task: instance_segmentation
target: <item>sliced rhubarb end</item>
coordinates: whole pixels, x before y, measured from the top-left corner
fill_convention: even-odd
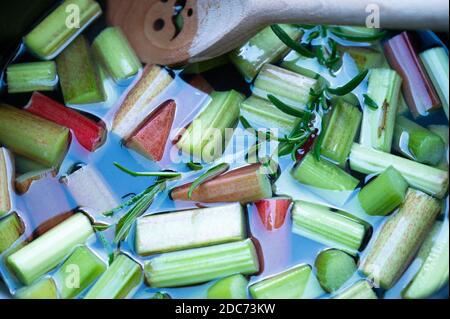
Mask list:
[[[193,75],[188,81],[189,84],[193,87],[205,93],[209,94],[213,92],[215,90],[214,89],[211,85],[203,76],[199,75]]]
[[[255,205],[257,209],[262,222],[266,229],[270,231],[275,230],[282,228],[286,220],[286,216],[292,201],[289,199],[272,198],[274,199],[266,199],[256,202]]]
[[[57,173],[55,169],[45,169],[43,170],[35,171],[24,174],[16,178],[15,183],[15,188],[19,195],[22,195],[26,193],[30,188],[33,183],[42,179],[49,177],[56,177]]]
[[[144,156],[155,161],[161,161],[163,157],[166,146],[176,113],[176,104],[174,100],[170,100],[165,102],[158,108],[156,112],[152,114],[148,120],[144,122],[128,140],[126,144],[127,146]]]
[[[25,109],[29,112],[35,115],[48,120],[72,130],[78,142],[86,149],[91,152],[95,151],[98,147],[102,145],[106,135],[106,130],[102,125],[67,107],[38,92],[34,92],[29,103]]]

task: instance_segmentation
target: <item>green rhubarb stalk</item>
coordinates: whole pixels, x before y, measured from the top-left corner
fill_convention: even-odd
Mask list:
[[[6,262],[9,267],[22,283],[29,285],[41,276],[56,267],[72,249],[78,245],[83,244],[94,232],[89,219],[82,214],[76,214],[19,250],[6,258]]]
[[[435,166],[442,160],[445,150],[445,145],[441,137],[435,134],[429,130],[402,116],[399,116],[396,121],[394,139],[394,149],[406,157],[421,163]]]
[[[9,166],[11,162],[10,160],[11,156],[9,152],[4,148],[0,147],[0,218],[11,210],[11,197],[10,193],[11,189],[9,173]]]
[[[441,47],[430,49],[420,54],[420,57],[435,88],[437,92],[442,103],[443,108],[448,118],[449,116],[449,58],[447,53],[445,49]]]
[[[251,275],[259,272],[259,265],[258,258],[254,244],[249,240],[181,251],[163,254],[145,263],[145,272],[147,284],[152,287],[178,287],[203,283],[217,278],[229,276],[235,274]]]
[[[378,48],[367,47],[355,47],[339,46],[338,49],[343,52],[348,53],[352,57],[360,71],[377,68],[381,68],[385,66],[387,62],[382,51]]]
[[[212,99],[204,111],[198,116],[184,133],[177,145],[183,152],[207,162],[211,162],[220,157],[223,153],[229,141],[226,136],[226,130],[234,128],[238,122],[239,114],[239,109],[240,103],[244,100],[244,96],[233,90],[228,92],[213,92],[211,95]]]
[[[120,84],[137,74],[142,66],[135,52],[119,27],[109,27],[101,32],[94,41],[92,47],[95,55],[101,62],[116,83]]]
[[[54,169],[46,169],[42,170],[36,171],[26,173],[16,177],[15,182],[15,188],[16,192],[20,195],[27,193],[33,183],[42,179],[50,177],[54,177],[58,174],[57,173]]]
[[[368,215],[377,216],[386,216],[392,212],[403,203],[409,186],[404,177],[394,168],[391,166],[362,189],[358,195],[358,198],[362,208]]]
[[[227,55],[224,55],[204,61],[193,63],[188,65],[183,69],[183,73],[186,74],[200,74],[217,68],[226,65],[229,61],[229,59]]]
[[[257,34],[241,47],[236,49],[229,54],[229,57],[232,62],[246,79],[247,81],[251,82],[256,76],[265,64],[270,63],[274,63],[282,59],[285,54],[291,49],[283,43],[275,34],[269,26]],[[295,26],[284,24],[279,26],[284,31],[295,41],[298,41],[301,37],[303,33],[301,29]]]
[[[367,280],[362,280],[348,288],[343,291],[337,295],[332,298],[334,299],[354,299],[359,300],[378,299],[370,284]]]
[[[64,157],[68,148],[69,142],[69,135],[70,133],[68,129],[22,110],[6,105],[0,105],[0,143],[16,154],[18,154],[41,164],[47,167],[58,168]]]
[[[72,254],[64,263],[53,276],[59,288],[60,295],[62,299],[72,299],[76,297],[99,277],[106,269],[105,263],[93,252],[89,248],[82,246],[75,250]]]
[[[265,64],[255,81],[253,89],[253,94],[258,97],[266,99],[268,95],[272,95],[276,97],[284,103],[300,110],[306,110],[307,105],[311,99],[310,93],[311,89],[316,89],[318,84],[317,80],[312,78],[306,77],[270,64]]]
[[[7,250],[18,240],[25,230],[25,226],[19,216],[15,213],[14,213],[0,220],[0,255]]]
[[[359,269],[378,286],[384,289],[390,289],[397,281],[409,265],[426,236],[433,226],[434,221],[441,211],[441,205],[439,201],[419,191],[413,189],[409,189],[404,203],[397,214],[392,215],[382,227],[369,250],[367,255],[363,259]]]
[[[359,183],[358,180],[343,170],[331,163],[325,160],[316,160],[312,154],[308,154],[294,169],[292,172],[292,176],[300,183],[320,189],[340,191],[353,191]]]
[[[339,166],[344,167],[346,162],[360,125],[362,115],[358,108],[341,100],[336,104],[326,125],[326,129],[324,135],[321,147],[321,154],[327,158],[337,163]]]
[[[87,40],[84,36],[80,36],[60,54],[56,60],[61,87],[66,104],[88,104],[102,102],[105,100],[105,94],[103,84],[100,80],[97,67],[94,63]]]
[[[222,279],[218,281],[208,289],[207,294],[207,299],[247,299],[247,291],[248,281],[242,274],[237,274],[232,276]]]
[[[122,254],[115,258],[114,262],[109,267],[107,270],[94,285],[85,296],[84,299],[124,299],[129,298],[136,288],[138,287],[142,280],[142,270],[140,265],[127,256]]]
[[[366,233],[366,229],[364,224],[358,222],[354,219],[333,211],[328,207],[301,201],[296,201],[292,212],[293,216],[293,226],[292,231],[296,234],[329,246],[345,250],[353,255],[357,253],[358,250],[362,248]]]
[[[360,42],[373,42],[381,40],[382,38],[386,36],[386,32],[380,29],[374,28],[361,27],[353,26],[340,26],[332,28],[331,32],[335,35],[341,38],[349,41]]]
[[[444,170],[448,170],[449,166],[448,154],[449,146],[449,127],[446,125],[431,125],[427,127],[429,130],[440,137],[444,141],[446,152],[441,160],[436,166],[438,168]]]
[[[318,255],[315,261],[315,266],[317,270],[317,277],[322,288],[326,291],[330,293],[337,291],[353,276],[357,270],[355,259],[351,256],[344,252],[336,249],[330,249],[322,252]]]
[[[289,135],[293,131],[299,120],[293,116],[288,115],[283,112],[273,105],[270,101],[253,96],[252,96],[241,103],[241,114],[254,128],[259,130],[276,129],[278,130],[278,135],[281,136]]]
[[[140,218],[137,222],[135,241],[136,252],[142,256],[146,256],[159,253],[164,253],[181,250],[213,245],[242,240],[246,239],[246,227],[244,211],[240,204],[230,204],[230,205],[162,214],[158,214]]]
[[[365,107],[361,131],[360,142],[362,145],[386,152],[390,152],[391,150],[394,132],[402,80],[396,72],[390,69],[373,69],[370,75],[367,95],[378,106],[377,108]]]
[[[444,197],[448,190],[448,184],[449,176],[448,172],[403,158],[390,154],[371,149],[355,143],[350,154],[350,166],[352,170],[365,174],[379,174],[391,166],[395,168],[406,180],[410,186],[425,192],[440,199]]]
[[[256,283],[251,286],[249,290],[252,297],[256,299],[315,299],[324,293],[319,284],[310,266],[308,265],[301,265],[282,273]]]
[[[292,50],[283,60],[281,67],[283,68],[299,74],[306,77],[315,79],[319,80],[324,72],[328,72],[326,67],[321,65],[316,58],[309,58],[302,55]]]
[[[24,42],[28,50],[39,58],[46,60],[51,60],[61,52],[64,48],[69,43],[89,25],[93,21],[102,14],[102,10],[98,3],[92,0],[66,0],[41,22],[28,34],[24,38]]]
[[[420,261],[421,267],[415,276],[408,285],[402,292],[402,297],[409,299],[422,299],[430,297],[448,283],[449,277],[449,226],[447,222],[437,222],[420,249],[416,259]]]
[[[56,87],[58,83],[58,77],[55,62],[51,61],[47,62],[36,62],[16,64],[10,65],[7,69],[7,75],[8,93],[18,93],[38,91],[53,91]]]
[[[25,157],[15,154],[14,153],[15,171],[18,174],[25,174],[31,172],[37,171],[41,171],[47,169],[44,165],[41,164],[31,160]]]
[[[45,278],[30,286],[19,289],[14,295],[15,298],[20,299],[26,299],[30,300],[43,299],[47,300],[50,299],[57,299],[59,298],[56,284],[52,278]]]

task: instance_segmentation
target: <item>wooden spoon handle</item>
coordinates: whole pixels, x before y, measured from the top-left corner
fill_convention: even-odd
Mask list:
[[[379,14],[380,27],[388,29],[410,29],[414,30],[423,29],[432,29],[438,31],[448,31],[449,25],[449,5],[448,0],[275,0],[250,0],[252,6],[255,13],[265,19],[267,23],[291,22],[307,24],[325,24],[352,25],[367,26],[367,21],[371,21],[371,14],[378,10]]]

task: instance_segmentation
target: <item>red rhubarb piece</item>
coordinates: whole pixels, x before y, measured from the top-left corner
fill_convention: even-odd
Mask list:
[[[92,152],[100,146],[104,138],[105,130],[103,126],[77,112],[76,111],[62,105],[48,97],[36,91],[32,96],[30,102],[25,108],[28,112],[53,122],[70,129],[74,134],[81,145],[89,151]]]
[[[128,140],[126,144],[127,146],[144,156],[154,161],[161,161],[163,157],[166,146],[176,113],[176,103],[172,99],[164,103],[151,115],[149,119],[144,122]]]
[[[428,112],[438,109],[442,106],[438,96],[415,49],[412,37],[408,32],[403,32],[386,42],[385,46],[386,56],[390,64],[399,74],[403,80],[403,92],[408,105],[412,113],[415,117],[428,115]]]
[[[284,225],[287,213],[291,203],[291,199],[280,199],[274,198],[272,199],[267,199],[256,202],[255,205],[257,209],[262,222],[266,229],[270,231],[274,230],[279,229]]]

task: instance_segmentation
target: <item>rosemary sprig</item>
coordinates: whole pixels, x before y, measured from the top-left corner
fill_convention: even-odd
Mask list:
[[[241,116],[239,117],[240,121],[245,129],[251,131],[256,131],[251,125],[248,121],[244,116]]]
[[[375,110],[379,108],[378,104],[367,94],[365,94],[363,95],[364,99],[364,104],[370,108]]]
[[[336,88],[328,88],[327,91],[328,92],[334,95],[341,96],[343,96],[351,92],[360,85],[367,76],[370,70],[366,70],[361,72],[355,77],[346,84],[343,86]]]
[[[304,46],[299,43],[298,43],[291,38],[290,37],[280,26],[276,25],[272,25],[271,28],[272,30],[283,43],[287,46],[301,55],[310,58],[314,58],[316,55]]]
[[[126,168],[118,163],[114,161],[114,165],[121,170],[126,173],[134,177],[150,177],[171,178],[178,178],[182,176],[180,173],[174,172],[136,172]]]
[[[226,163],[222,163],[210,169],[200,176],[194,181],[189,189],[188,194],[188,198],[191,199],[193,191],[197,188],[202,184],[220,175],[229,170],[230,166],[230,165]]]
[[[274,96],[270,94],[267,97],[271,103],[283,112],[289,115],[300,118],[303,118],[306,112],[296,109],[286,104]]]
[[[130,230],[137,218],[144,214],[146,210],[150,207],[154,199],[158,193],[162,191],[166,188],[166,183],[163,181],[161,181],[150,187],[145,191],[145,195],[138,199],[132,208],[121,218],[117,224],[114,242],[116,245],[120,242],[125,240],[128,235]]]
[[[193,171],[199,171],[203,169],[203,165],[199,163],[191,162],[190,162],[186,164],[187,167]]]
[[[113,262],[115,257],[113,248],[102,232],[103,230],[96,230],[96,232],[95,232],[97,237],[102,244],[104,248],[108,255],[108,263],[110,266]]]

